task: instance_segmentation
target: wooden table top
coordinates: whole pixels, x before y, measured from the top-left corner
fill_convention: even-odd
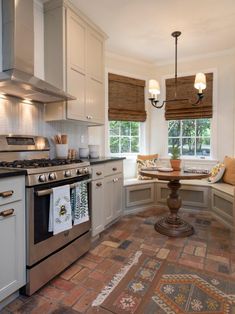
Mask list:
[[[187,180],[208,178],[211,175],[209,174],[204,174],[192,173],[188,173],[181,171],[173,171],[169,172],[157,171],[148,171],[144,170],[139,173],[143,176],[145,176],[159,179],[160,180],[172,181],[173,180]]]

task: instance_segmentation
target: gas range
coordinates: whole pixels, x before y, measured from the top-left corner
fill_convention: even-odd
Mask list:
[[[4,135],[0,135],[0,167],[12,169],[22,169],[27,171],[26,180],[26,186],[31,186],[55,182],[77,177],[88,176],[91,174],[90,163],[78,159],[73,160],[71,159],[49,159],[49,143],[47,138],[34,136],[26,136],[16,135],[12,136]]]
[[[27,250],[26,264],[27,272],[27,283],[25,289],[26,294],[31,295],[64,269],[89,250],[91,241],[91,202],[90,198],[91,194],[91,170],[89,162],[85,162],[78,159],[73,160],[67,159],[49,159],[49,142],[47,138],[38,136],[6,135],[0,135],[0,167],[7,169],[23,169],[26,173],[26,186],[25,190],[27,241],[26,240]],[[76,197],[77,204],[88,203],[89,219],[82,221],[78,224],[73,224],[69,230],[55,234],[48,229],[51,206],[51,195],[53,195],[55,188],[63,187],[65,185],[70,188],[71,201],[75,202],[75,195],[78,189],[80,191],[79,185],[83,187],[83,196]]]

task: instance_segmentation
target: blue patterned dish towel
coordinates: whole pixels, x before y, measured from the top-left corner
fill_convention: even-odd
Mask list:
[[[48,231],[53,232],[53,236],[54,235],[72,228],[72,215],[70,199],[70,188],[69,184],[64,186],[56,187],[52,189],[53,191],[51,195],[50,196],[50,201],[49,222]]]
[[[76,186],[71,192],[71,200],[72,212],[74,223],[74,225],[76,225],[89,221],[89,217],[88,200],[88,190],[87,183],[83,182],[79,182]]]

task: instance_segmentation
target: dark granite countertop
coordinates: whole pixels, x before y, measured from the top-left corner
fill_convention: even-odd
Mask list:
[[[90,162],[90,165],[94,165],[108,162],[116,161],[120,161],[126,159],[125,157],[99,157],[101,158],[96,158],[82,159],[82,160]]]
[[[18,169],[12,169],[0,168],[0,178],[10,177],[15,176],[25,175],[27,174],[26,170]]]

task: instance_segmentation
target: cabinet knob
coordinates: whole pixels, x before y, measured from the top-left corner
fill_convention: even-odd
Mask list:
[[[114,171],[117,171],[117,168],[115,167],[111,169]]]
[[[97,183],[96,184],[97,188],[98,187],[102,186],[102,184],[103,183],[99,182]]]
[[[115,183],[119,181],[119,179],[118,178],[114,178],[113,181]]]
[[[96,173],[97,177],[98,176],[102,175],[102,173],[103,172],[99,171],[97,172]]]
[[[0,216],[5,217],[12,215],[14,213],[14,209],[8,209],[6,210],[5,210],[1,212],[0,211]]]
[[[9,190],[9,191],[0,192],[0,197],[3,197],[4,198],[12,196],[14,193],[14,191],[13,190]]]

